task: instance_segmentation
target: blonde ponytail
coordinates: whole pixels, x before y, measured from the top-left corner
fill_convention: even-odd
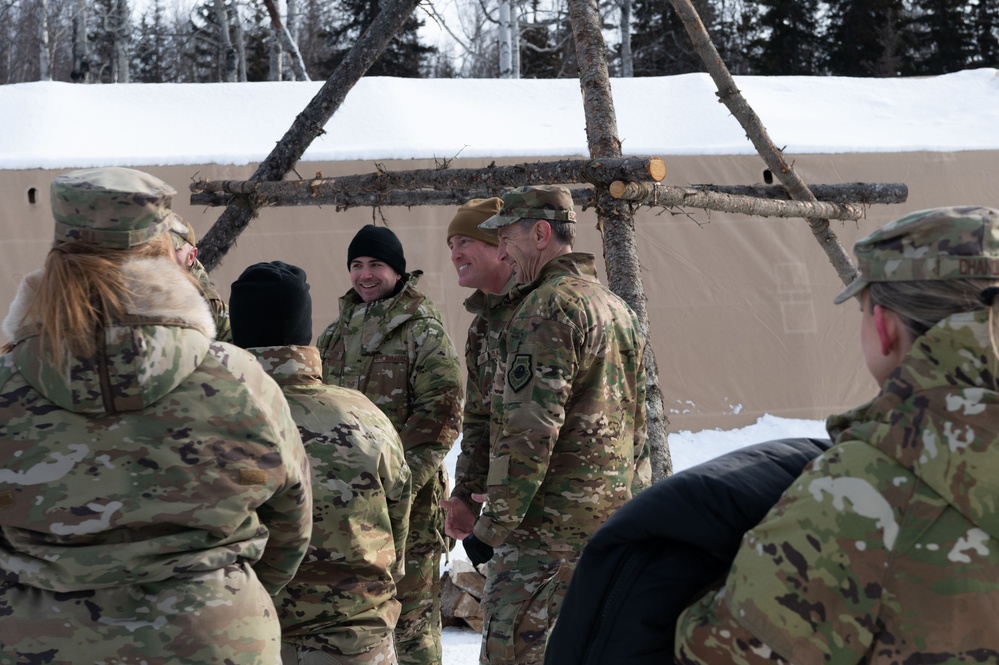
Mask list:
[[[128,259],[143,257],[172,257],[172,244],[165,234],[150,242],[127,249],[111,249],[84,242],[57,243],[49,252],[33,300],[27,311],[27,318],[39,321],[41,325],[40,335],[42,352],[52,357],[57,364],[61,363],[63,350],[68,350],[72,355],[92,356],[96,349],[96,334],[99,327],[121,317],[127,310],[134,294],[127,289],[120,266]]]

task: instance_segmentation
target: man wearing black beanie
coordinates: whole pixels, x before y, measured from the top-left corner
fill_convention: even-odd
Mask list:
[[[396,597],[396,584],[401,580],[412,498],[411,475],[399,436],[390,420],[366,397],[356,390],[323,384],[319,350],[310,344],[312,336],[311,299],[304,269],[275,260],[249,266],[232,285],[229,305],[234,343],[249,350],[282,389],[311,461],[314,516],[309,552],[292,581],[273,599],[282,630],[281,659],[286,665],[337,662],[345,665],[396,664],[394,633],[400,603]],[[342,529],[348,523],[357,528]]]
[[[446,472],[442,463],[457,437],[462,413],[462,379],[459,358],[443,326],[441,312],[417,287],[421,271],[407,273],[403,247],[397,236],[387,227],[365,225],[348,245],[347,262],[353,288],[341,297],[339,317],[318,338],[325,382],[358,389],[370,398],[390,419],[401,437],[413,479],[413,504],[406,550],[406,574],[398,588],[402,609],[395,633],[398,661],[404,665],[440,665],[442,656],[440,641],[440,562],[444,548],[443,515],[439,503],[444,498]]]

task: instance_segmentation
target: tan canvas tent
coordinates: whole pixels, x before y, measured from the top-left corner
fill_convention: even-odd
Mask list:
[[[814,419],[853,406],[872,396],[875,388],[863,365],[857,340],[858,308],[852,304],[835,307],[830,301],[843,286],[803,220],[748,217],[689,209],[668,211],[644,207],[636,216],[637,235],[662,390],[672,430],[738,427],[755,421],[761,414]],[[457,286],[444,235],[453,210],[441,207],[360,209],[338,212],[329,207],[265,208],[211,275],[224,297],[232,281],[250,263],[278,259],[300,265],[307,271],[313,292],[315,334],[337,315],[337,298],[347,290],[346,245],[359,227],[371,221],[391,227],[402,238],[410,268],[424,270],[421,286],[443,308],[449,333],[461,349],[470,318],[461,305],[468,292]],[[989,149],[793,155],[794,168],[807,183],[900,182],[909,186],[909,200],[902,206],[871,206],[862,222],[831,223],[848,252],[855,239],[907,211],[964,202],[999,207],[999,151]],[[1,302],[9,303],[21,276],[41,265],[50,243],[52,227],[47,188],[54,174],[95,164],[76,158],[51,168],[8,168],[0,171]],[[752,154],[662,155],[668,166],[667,184],[762,185],[764,163]],[[190,206],[187,188],[192,179],[246,179],[255,166],[212,163],[161,165],[152,161],[123,164],[148,171],[173,184],[180,192],[174,206],[203,236],[222,210]],[[373,159],[301,162],[301,175],[335,176],[375,171]],[[461,158],[451,161],[453,167],[480,167],[488,164],[584,157],[580,154],[516,155],[515,138],[511,133],[504,158]],[[576,250],[602,254],[594,212],[582,213]],[[390,170],[434,168],[438,159],[379,160],[378,167]]]

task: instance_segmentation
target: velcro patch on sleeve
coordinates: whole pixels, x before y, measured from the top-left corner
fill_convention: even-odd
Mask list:
[[[240,469],[239,478],[239,483],[242,485],[262,485],[267,483],[267,474],[265,471],[258,469]]]
[[[509,467],[510,459],[509,455],[505,455],[494,458],[490,460],[487,478],[487,485],[490,486],[502,485],[506,484],[509,474]]]
[[[514,394],[519,394],[533,384],[535,372],[535,355],[532,348],[528,345],[523,345],[509,357],[506,374],[508,387],[512,390]]]

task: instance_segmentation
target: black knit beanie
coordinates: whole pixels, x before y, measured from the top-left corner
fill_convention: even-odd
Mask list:
[[[278,261],[250,265],[231,286],[229,312],[233,343],[243,348],[294,345],[306,346],[312,343],[312,303],[305,271],[299,267]]]
[[[347,260],[348,270],[354,258],[363,257],[369,257],[382,261],[399,274],[404,275],[406,271],[406,262],[402,245],[398,238],[389,228],[367,224],[355,236],[348,247]]]

